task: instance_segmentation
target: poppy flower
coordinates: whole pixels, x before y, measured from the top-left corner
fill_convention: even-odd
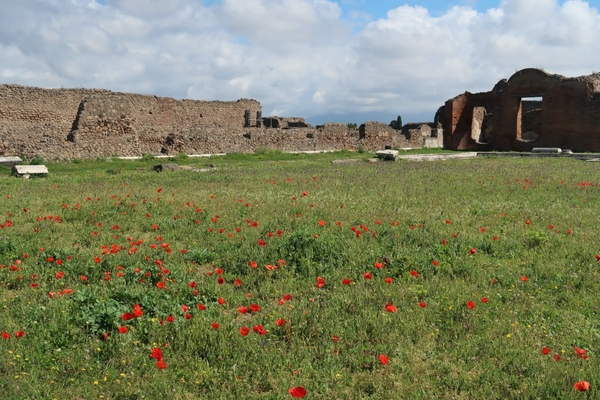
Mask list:
[[[339,341],[339,337],[335,335],[333,337],[332,335],[332,339],[334,342],[338,342]]]
[[[263,326],[264,325],[257,325],[253,327],[253,331],[261,335],[265,335],[267,333]]]
[[[242,285],[242,281],[239,279],[235,279],[234,281],[234,285],[238,287],[240,287]]]
[[[410,273],[413,277],[418,277],[419,275],[419,273],[417,271],[413,270],[411,270]]]
[[[477,250],[474,248],[470,248],[469,253],[472,255],[476,254]]]
[[[241,327],[240,326],[239,331],[242,336],[247,336],[249,334],[250,330],[249,328],[245,327]]]
[[[261,308],[260,305],[256,304],[250,304],[249,308],[252,312],[256,312],[260,311]]]
[[[342,284],[344,285],[348,285],[352,284],[352,280],[347,278],[346,278],[342,280]]]
[[[161,360],[163,358],[162,349],[160,348],[154,348],[151,350],[150,357],[155,359],[157,360]]]
[[[560,355],[556,353],[553,355],[553,359],[556,361],[560,361],[561,359]]]
[[[586,355],[586,350],[584,349],[580,349],[576,346],[574,346],[574,349],[578,357],[582,359],[586,359],[590,357]]]
[[[366,280],[371,280],[372,278],[372,274],[367,272],[363,274],[363,278]]]
[[[452,223],[451,220],[447,219],[446,218],[445,222],[448,226],[449,225]]]
[[[275,322],[276,325],[281,327],[285,325],[286,321],[285,319],[277,319]]]
[[[547,347],[543,347],[541,351],[543,355],[548,355],[551,351],[551,349]]]
[[[258,265],[255,261],[250,261],[250,263],[249,263],[251,267],[251,268],[256,269]]]
[[[574,388],[579,391],[588,391],[590,387],[590,383],[585,381],[580,381],[574,384]]]
[[[155,365],[158,369],[163,369],[167,367],[167,364],[162,360],[160,360],[156,362]]]
[[[307,392],[305,388],[301,386],[297,386],[289,389],[289,393],[292,397],[297,398],[303,398],[306,396]]]
[[[325,283],[325,280],[321,277],[317,277],[317,281],[316,286],[317,288],[321,288],[324,287]]]
[[[193,318],[192,314],[186,313],[184,315],[185,319],[189,320]]]
[[[202,304],[197,304],[197,309],[201,311],[205,310],[206,308],[206,306]]]
[[[499,237],[497,236],[493,236],[493,240],[496,241],[500,240],[499,239]]]
[[[526,219],[525,222],[526,225],[530,225],[531,221],[528,219]]]
[[[424,308],[428,305],[424,302],[419,302],[418,304],[420,308]]]
[[[437,260],[433,260],[432,262],[433,266],[439,266],[439,261]]]
[[[326,224],[326,222],[322,220],[321,220],[318,222],[319,226],[324,227]]]
[[[386,303],[385,310],[388,312],[394,313],[397,312],[397,307],[389,303],[387,305]]]
[[[523,275],[520,279],[522,280],[520,281],[527,282],[528,280],[528,278],[527,277]]]
[[[119,333],[122,334],[126,334],[129,330],[126,326],[120,326],[118,329]]]
[[[222,284],[226,281],[225,280],[223,277],[219,277],[217,280],[217,284],[221,285]]]
[[[10,338],[10,334],[9,333],[4,331],[3,333],[2,331],[2,337],[3,339],[8,340]]]
[[[292,295],[288,294],[284,294],[283,297],[284,300],[288,301],[292,299]]]
[[[220,325],[216,322],[212,322],[211,325],[213,329],[218,330],[220,327]]]
[[[383,365],[388,365],[389,363],[389,357],[383,354],[380,354],[379,357],[380,363]]]
[[[56,273],[55,276],[56,279],[62,279],[64,276],[64,272],[62,271],[60,271]]]
[[[23,331],[17,331],[13,333],[16,338],[20,338],[24,336],[25,334],[25,332]]]
[[[488,303],[489,299],[486,297],[482,297],[481,300],[482,303]]]
[[[165,287],[165,283],[161,281],[156,283],[156,287],[159,289],[163,289]]]
[[[222,305],[226,303],[226,300],[220,297],[219,297],[217,301],[218,303],[218,304]]]
[[[393,283],[393,278],[389,277],[388,277],[384,279],[385,282],[389,284]]]
[[[383,264],[380,262],[375,262],[374,265],[375,268],[379,269],[383,268]]]
[[[132,313],[127,312],[121,315],[121,318],[123,321],[127,321],[135,317]]]
[[[475,306],[475,302],[471,300],[468,300],[466,304],[468,309],[473,309]]]

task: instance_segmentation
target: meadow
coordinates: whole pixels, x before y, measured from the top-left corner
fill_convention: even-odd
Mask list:
[[[343,152],[315,155],[293,155],[263,151],[258,154],[195,159],[178,156],[175,162],[212,170],[202,173],[181,170],[158,173],[151,170],[158,160],[124,161],[109,159],[58,164],[48,163],[49,177],[26,180],[10,176],[10,169],[0,166],[0,390],[4,399],[307,399],[563,399],[597,398],[600,371],[600,274],[600,184],[597,164],[575,160],[484,158],[430,162],[367,163],[368,154]],[[360,158],[363,163],[331,164],[338,158]]]

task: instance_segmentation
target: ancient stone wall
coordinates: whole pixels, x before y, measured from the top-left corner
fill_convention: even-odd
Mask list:
[[[600,151],[600,73],[576,78],[568,78],[558,75],[552,75],[537,69],[526,69],[517,72],[509,80],[502,80],[489,92],[473,94],[467,92],[447,101],[444,107],[444,146],[449,149],[500,150],[528,151],[535,147],[552,147],[567,148],[577,151]],[[484,143],[473,134],[473,121],[478,119],[478,107],[485,108],[486,139]],[[526,101],[532,98],[542,98],[541,101]]]
[[[43,89],[11,85],[0,85],[0,155],[24,155],[29,158],[38,155],[48,160],[124,156],[139,156],[145,154],[165,154],[172,155],[182,152],[189,154],[235,152],[247,152],[262,148],[292,151],[357,149],[379,150],[385,147],[422,147],[426,138],[420,134],[409,137],[383,123],[369,122],[358,128],[349,128],[343,124],[327,124],[313,128],[301,118],[274,118],[270,121],[277,121],[278,129],[257,125],[257,120],[251,121],[251,127],[245,127],[245,114],[248,109],[253,119],[261,110],[260,102],[248,99],[228,102],[216,101],[177,100],[170,98],[88,89]]]

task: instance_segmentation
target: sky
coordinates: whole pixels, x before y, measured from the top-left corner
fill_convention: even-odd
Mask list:
[[[309,123],[382,121],[388,123],[401,114],[403,122],[433,121],[436,110],[447,100],[461,93],[488,91],[499,81],[524,68],[541,68],[548,72],[569,76],[587,75],[600,70],[600,0],[303,0],[0,0],[0,84],[18,84],[45,88],[80,87],[203,100],[232,100],[252,98],[262,102],[263,116],[304,117]]]

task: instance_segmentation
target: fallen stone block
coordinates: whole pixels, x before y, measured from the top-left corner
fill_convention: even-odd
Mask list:
[[[49,172],[45,165],[14,165],[12,168],[12,175],[21,176],[27,179],[32,175],[47,175]]]
[[[155,165],[153,168],[154,171],[158,172],[162,172],[165,170],[176,170],[180,168],[181,167],[177,164],[171,163],[173,164],[163,164]]]
[[[377,157],[385,161],[396,161],[398,158],[399,152],[396,150],[381,150],[376,152]]]
[[[555,153],[559,154],[562,153],[562,149],[560,148],[533,148],[532,151],[532,153]]]
[[[14,156],[0,156],[0,165],[13,166],[17,164],[18,163],[22,162],[22,159],[20,157]]]

